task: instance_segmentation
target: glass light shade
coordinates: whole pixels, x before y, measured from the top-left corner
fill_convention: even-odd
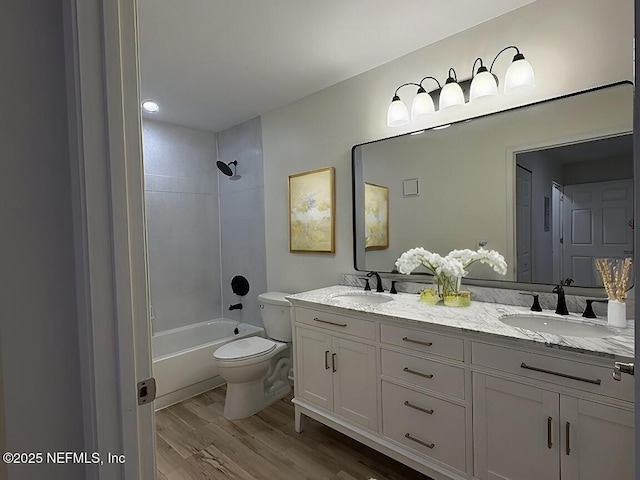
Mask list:
[[[533,69],[530,63],[523,58],[512,62],[506,73],[505,80],[505,94],[512,94],[522,90],[535,87],[535,78]]]
[[[496,96],[498,92],[497,89],[497,84],[493,75],[488,71],[484,71],[475,75],[471,83],[470,90],[470,102],[481,97],[492,96]]]
[[[416,95],[412,103],[411,112],[411,120],[424,116],[431,114],[435,112],[435,108],[434,103],[430,95],[425,92],[421,92]]]
[[[392,101],[388,109],[387,120],[387,126],[392,127],[402,126],[408,124],[410,120],[409,116],[409,112],[405,104],[398,98]]]
[[[462,89],[457,82],[452,82],[450,83],[446,83],[442,89],[440,94],[439,109],[440,110],[454,106],[458,105],[462,105],[465,103],[464,96]]]

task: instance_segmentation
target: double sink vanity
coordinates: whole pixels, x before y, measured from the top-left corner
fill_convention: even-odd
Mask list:
[[[585,480],[596,479],[632,480],[634,469],[634,383],[632,375],[614,375],[614,362],[633,362],[634,334],[631,322],[625,329],[610,328],[603,320],[586,320],[575,314],[560,318],[551,311],[536,313],[525,307],[473,301],[470,307],[457,308],[421,303],[417,294],[365,292],[350,286],[334,286],[288,296],[293,306],[296,431],[302,432],[304,416],[311,417],[435,479]]]

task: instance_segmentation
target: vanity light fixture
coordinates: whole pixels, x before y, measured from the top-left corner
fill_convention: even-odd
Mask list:
[[[411,114],[411,118],[412,120],[435,113],[435,106],[431,95],[427,93],[422,84],[425,80],[430,79],[434,80],[437,84],[440,90],[442,87],[436,78],[429,76],[425,76],[419,83],[419,87],[416,95],[412,103]]]
[[[454,69],[450,67],[449,72],[449,76],[446,81],[445,85],[442,89],[440,95],[440,100],[439,104],[440,110],[459,105],[464,105],[465,101],[464,97],[464,93],[457,79],[457,75]]]
[[[494,58],[489,69],[484,64],[481,58],[476,59],[472,67],[472,78],[459,82],[455,70],[450,67],[446,83],[442,87],[436,78],[429,76],[425,77],[418,83],[409,82],[401,85],[396,89],[387,113],[387,125],[391,127],[407,125],[411,121],[436,112],[434,98],[439,97],[439,110],[465,104],[465,93],[468,89],[469,101],[472,102],[480,98],[498,95],[498,79],[493,72],[493,67],[498,57],[504,52],[510,49],[515,49],[516,53],[505,75],[504,88],[504,94],[513,94],[529,88],[535,87],[535,75],[531,65],[516,46],[506,46]],[[411,85],[419,87],[411,107],[411,114],[398,94],[400,88]],[[422,84],[427,79],[433,79],[438,85],[438,89],[430,92],[426,91]],[[480,64],[476,72],[475,69],[478,62]]]
[[[146,112],[150,113],[154,113],[158,112],[160,108],[159,107],[158,103],[153,100],[149,99],[148,100],[144,100],[142,103],[142,107]]]

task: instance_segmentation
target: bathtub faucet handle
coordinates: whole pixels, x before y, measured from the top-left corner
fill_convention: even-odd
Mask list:
[[[236,304],[234,304],[230,305],[229,310],[243,309],[243,305],[240,303]]]

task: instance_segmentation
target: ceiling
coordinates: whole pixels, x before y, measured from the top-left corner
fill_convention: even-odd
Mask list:
[[[154,99],[160,104],[160,111],[145,117],[195,128],[217,132],[283,106],[468,28],[530,3],[535,0],[166,0],[139,0],[139,38],[142,99]]]

